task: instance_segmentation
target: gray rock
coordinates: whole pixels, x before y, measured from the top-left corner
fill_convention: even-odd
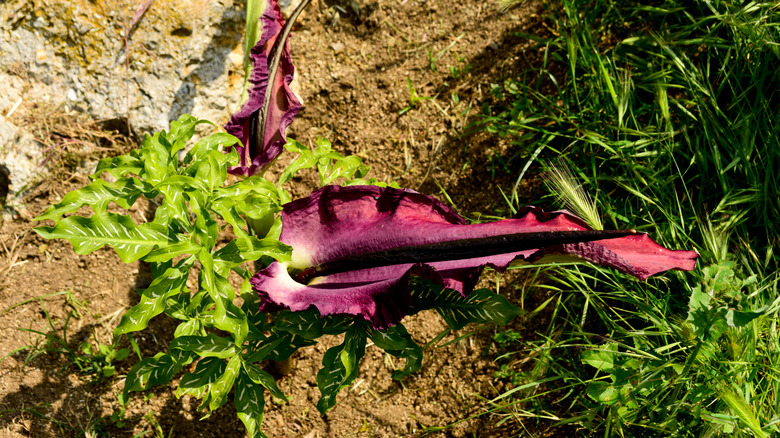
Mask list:
[[[18,128],[9,122],[4,117],[0,116],[0,159],[0,181],[2,185],[0,192],[8,196],[5,200],[0,199],[0,204],[23,213],[24,210],[20,195],[42,176],[40,164],[43,153],[42,146],[34,140],[30,134],[23,129]]]
[[[44,101],[82,111],[95,120],[127,121],[136,136],[168,128],[170,122],[186,112],[222,125],[236,107],[242,86],[243,37],[245,14],[245,0],[193,0],[186,2],[155,1],[132,30],[126,48],[124,34],[139,0],[109,0],[98,2],[87,0],[29,0],[25,2],[0,2],[0,89],[11,91],[0,93],[0,116],[4,116],[21,96],[26,104]],[[0,166],[5,166],[9,173],[9,196],[17,196],[35,179],[35,155],[41,153],[24,126],[14,126],[15,118],[0,119]]]

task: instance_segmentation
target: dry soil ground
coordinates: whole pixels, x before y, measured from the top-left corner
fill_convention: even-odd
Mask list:
[[[508,157],[508,141],[482,133],[472,134],[466,129],[489,96],[490,84],[541,65],[541,51],[520,34],[547,34],[540,21],[541,5],[532,2],[506,13],[498,13],[494,3],[475,0],[317,0],[298,21],[291,43],[305,108],[288,133],[307,145],[319,136],[328,137],[339,151],[359,155],[372,167],[371,176],[437,196],[445,190],[461,213],[493,213],[504,204],[497,187],[509,188],[521,164],[519,157],[506,168],[491,166],[492,157]],[[109,344],[112,330],[122,312],[138,301],[136,291],[151,280],[143,263],[124,265],[110,249],[83,256],[75,255],[69,243],[43,240],[30,230],[36,224],[21,215],[3,222],[0,281],[0,435],[12,437],[91,436],[100,431],[109,436],[134,436],[159,427],[163,436],[214,437],[245,436],[243,427],[229,404],[201,422],[196,399],[174,397],[175,383],[133,397],[122,422],[110,415],[120,412],[115,398],[135,357],[117,362],[117,376],[92,384],[65,353],[44,351],[56,347],[79,354],[81,342]],[[293,370],[277,382],[293,399],[289,403],[268,401],[263,430],[272,437],[420,436],[426,427],[447,425],[483,412],[485,401],[499,394],[492,355],[486,355],[492,334],[489,330],[428,352],[422,370],[400,383],[389,378],[394,365],[377,347],[369,347],[355,385],[339,396],[339,405],[322,419],[314,407],[319,395],[314,379],[324,350],[338,340],[326,339],[320,345],[303,349],[295,358]],[[71,190],[87,183],[86,175],[64,161],[24,199],[32,217]],[[506,436],[510,430],[496,428],[497,417],[487,415],[465,421],[441,434],[455,436]],[[160,316],[137,337],[143,351],[149,355],[168,345],[174,325]],[[405,322],[413,336],[423,345],[445,329],[444,323],[434,313],[414,316]],[[517,275],[502,289],[511,292],[526,287]],[[302,196],[313,187],[304,178],[297,182],[295,193]],[[409,85],[423,98],[401,114],[411,102]],[[445,342],[468,332],[468,328],[445,338]],[[137,206],[134,214],[140,219],[146,207]],[[527,186],[528,200],[536,188]],[[280,159],[276,173],[289,157]]]

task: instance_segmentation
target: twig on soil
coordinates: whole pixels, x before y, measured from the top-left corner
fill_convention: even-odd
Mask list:
[[[23,301],[16,304],[8,308],[1,313],[0,314],[1,317],[14,309],[29,303],[37,301],[41,301],[46,298],[49,298],[61,295],[67,294],[71,291],[60,291],[62,292],[57,292],[45,295],[39,296],[34,297]]]
[[[21,247],[20,242],[27,236],[27,230],[21,235],[15,235],[14,242],[10,248],[7,247],[4,239],[0,240],[4,252],[6,256],[6,265],[0,273],[0,282],[3,281],[13,267],[26,263],[27,261],[17,263],[16,261],[18,258]],[[0,316],[6,313],[8,311],[4,311]]]
[[[8,112],[5,117],[7,119],[12,115],[21,104],[22,102],[22,98],[20,97],[14,105]]]
[[[440,151],[441,145],[444,139],[444,136],[441,136],[435,146],[432,143],[431,153],[429,157],[428,164],[426,172],[424,176],[421,180],[416,190],[419,191],[429,176],[431,171],[434,166],[434,160],[436,156]]]

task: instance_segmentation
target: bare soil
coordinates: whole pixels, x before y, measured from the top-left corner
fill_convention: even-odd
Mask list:
[[[374,1],[320,0],[309,7],[296,26],[291,42],[304,108],[288,134],[309,145],[319,136],[330,138],[337,150],[361,156],[372,168],[371,176],[434,195],[447,194],[462,213],[481,212],[489,215],[504,208],[499,189],[510,187],[525,160],[519,156],[504,166],[496,166],[495,156],[508,160],[509,141],[482,133],[469,133],[467,128],[489,97],[490,84],[541,66],[541,52],[519,34],[547,34],[540,21],[541,5],[535,1],[501,15],[493,3],[474,0],[380,0]],[[17,437],[89,436],[136,436],[241,437],[246,434],[230,403],[202,421],[197,399],[174,397],[176,382],[132,397],[124,419],[120,418],[117,397],[125,374],[137,359],[134,355],[117,363],[117,374],[98,383],[79,370],[68,350],[79,356],[81,342],[111,344],[111,332],[123,312],[138,301],[136,290],[149,284],[150,275],[144,263],[123,264],[111,250],[103,249],[86,256],[75,255],[67,242],[46,241],[30,230],[35,224],[22,216],[2,223],[0,265],[0,410],[0,436]],[[374,346],[368,348],[355,385],[340,395],[338,406],[321,419],[315,407],[319,394],[314,379],[325,350],[339,339],[324,339],[319,345],[303,349],[294,357],[292,371],[277,382],[293,401],[267,400],[263,431],[272,437],[421,436],[427,428],[457,424],[434,435],[494,437],[526,434],[511,422],[497,428],[498,417],[483,414],[488,400],[500,394],[502,384],[495,379],[491,340],[493,329],[481,328],[477,334],[427,352],[422,371],[397,383],[390,375],[397,364]],[[39,214],[69,191],[87,183],[86,175],[63,165],[24,199],[31,217]],[[152,354],[168,347],[175,325],[163,316],[156,318],[137,338],[144,354]],[[447,328],[434,312],[407,318],[403,323],[422,346]],[[529,287],[519,274],[504,277],[501,291],[515,297]],[[305,177],[296,182],[295,195],[303,196],[314,187]],[[426,98],[401,114],[411,101],[407,78],[418,95]],[[530,202],[539,188],[532,182],[520,189]],[[147,206],[139,203],[131,213],[141,221]],[[468,327],[443,339],[442,344],[476,328]],[[520,317],[513,328],[534,333]],[[282,157],[277,172],[290,157]]]

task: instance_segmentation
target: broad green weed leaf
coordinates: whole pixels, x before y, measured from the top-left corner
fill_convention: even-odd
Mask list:
[[[38,227],[33,229],[45,239],[63,239],[71,242],[77,254],[88,254],[106,245],[112,245],[124,263],[129,263],[139,259],[157,247],[164,247],[170,243],[166,234],[166,229],[158,224],[150,223],[136,225],[130,217],[112,213],[95,214],[89,218],[78,216],[72,216],[61,220],[53,227]]]
[[[171,350],[178,349],[195,352],[202,357],[228,358],[234,356],[241,351],[232,340],[209,333],[205,336],[183,336],[174,338],[169,347]]]
[[[140,302],[130,309],[126,311],[114,332],[115,336],[145,329],[149,320],[165,310],[167,298],[180,293],[186,288],[186,282],[192,261],[184,261],[175,267],[170,268],[161,276],[156,276],[148,288],[142,292]]]
[[[323,415],[336,405],[336,396],[340,390],[350,385],[357,375],[357,364],[364,354],[366,343],[366,333],[361,329],[353,326],[347,333],[343,343],[326,351],[323,358],[323,367],[317,374],[316,381],[321,393],[317,406],[318,411]]]
[[[234,395],[234,404],[239,418],[244,424],[247,429],[248,436],[251,438],[266,438],[266,435],[262,433],[261,428],[264,410],[264,392],[261,386],[253,382],[247,375],[245,371],[241,371],[236,381],[236,387]]]
[[[770,306],[764,306],[763,308],[756,311],[740,311],[733,309],[726,310],[726,321],[729,327],[737,328],[738,327],[743,327],[755,319],[767,313],[766,311]]]
[[[606,405],[612,405],[619,401],[619,390],[615,385],[602,381],[591,381],[586,388],[587,393],[593,400]]]
[[[615,354],[617,351],[617,344],[613,343],[607,343],[603,348],[595,350],[587,350],[582,353],[581,357],[582,363],[589,365],[597,369],[608,373],[614,370],[615,364]]]
[[[690,322],[695,334],[702,340],[717,340],[727,328],[726,316],[727,308],[719,306],[712,307],[713,299],[711,295],[702,290],[702,286],[696,286],[693,290],[689,302],[689,312],[686,321]]]
[[[172,147],[170,151],[171,156],[177,152],[185,146],[187,141],[191,139],[195,131],[195,127],[199,124],[214,124],[207,120],[198,119],[188,114],[183,114],[175,121],[171,122],[169,132],[162,131],[166,138],[170,143]]]

